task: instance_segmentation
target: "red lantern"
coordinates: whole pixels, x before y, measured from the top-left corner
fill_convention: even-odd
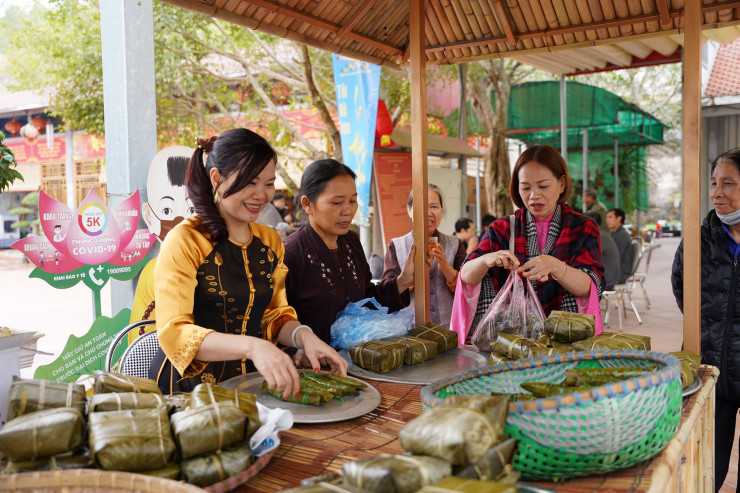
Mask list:
[[[29,123],[20,128],[20,135],[30,141],[32,141],[39,136],[39,131],[33,124]]]
[[[47,120],[41,116],[37,116],[32,119],[31,120],[30,122],[40,133],[43,132],[46,126],[47,122]]]
[[[11,133],[12,137],[18,135],[18,133],[22,126],[19,122],[14,119],[12,119],[12,120],[6,123],[4,127],[7,131]]]
[[[395,146],[395,143],[391,140],[390,136],[393,130],[393,123],[385,102],[381,99],[379,99],[378,104],[376,120],[375,143],[375,148]]]

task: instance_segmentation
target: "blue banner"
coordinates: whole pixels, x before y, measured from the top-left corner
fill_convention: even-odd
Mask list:
[[[334,77],[341,139],[343,162],[357,174],[358,210],[353,222],[361,226],[369,226],[369,204],[376,121],[379,93],[381,67],[375,65],[334,54],[333,59]]]

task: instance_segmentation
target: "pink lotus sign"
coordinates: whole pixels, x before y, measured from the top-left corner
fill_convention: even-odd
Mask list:
[[[11,247],[24,253],[37,267],[29,276],[41,278],[56,288],[69,288],[81,280],[98,294],[110,277],[122,280],[132,279],[146,263],[145,255],[157,239],[146,229],[136,229],[140,215],[140,198],[138,190],[110,211],[95,190],[91,190],[85,199],[74,211],[41,191],[39,199],[40,224],[45,236],[29,236],[14,243]]]

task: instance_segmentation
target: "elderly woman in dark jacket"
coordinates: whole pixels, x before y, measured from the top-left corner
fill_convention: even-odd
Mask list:
[[[738,257],[740,253],[740,148],[719,155],[712,164],[710,194],[714,207],[704,219],[701,230],[701,349],[702,363],[713,365],[720,369],[717,391],[715,422],[715,488],[718,492],[727,474],[734,437],[737,412],[740,407],[740,298],[738,272]],[[678,306],[683,311],[683,242],[676,251],[672,273],[672,285]]]

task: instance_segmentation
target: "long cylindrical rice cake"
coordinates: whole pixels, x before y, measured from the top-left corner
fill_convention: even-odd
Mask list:
[[[458,346],[458,336],[456,332],[450,330],[430,322],[422,326],[419,326],[409,331],[408,335],[415,337],[433,341],[437,343],[438,346],[437,355],[447,350],[455,348]]]
[[[8,404],[7,421],[34,411],[64,407],[77,409],[80,413],[84,413],[86,402],[84,387],[79,384],[50,381],[39,379],[24,379],[14,376],[8,395]]]
[[[409,365],[419,364],[434,358],[437,354],[437,350],[438,346],[435,342],[415,337],[406,336],[404,337],[397,337],[385,339],[383,340],[386,341],[396,343],[405,346],[406,350],[404,358],[404,364]]]

